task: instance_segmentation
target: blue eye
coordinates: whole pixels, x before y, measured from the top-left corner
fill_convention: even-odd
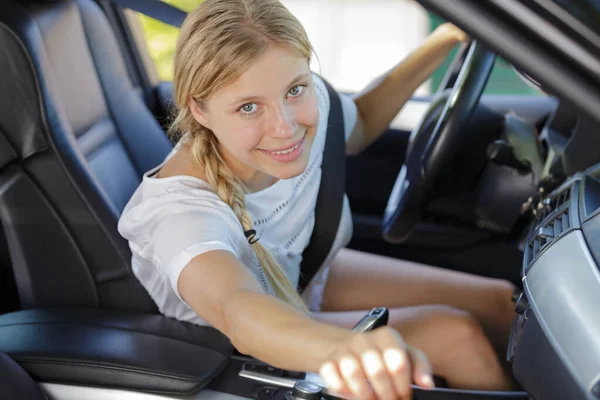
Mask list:
[[[258,106],[254,103],[247,103],[241,106],[239,110],[243,112],[241,113],[250,114],[256,111],[257,107]]]
[[[305,85],[299,85],[295,86],[288,91],[288,95],[291,97],[297,97],[302,94],[303,91],[305,87]]]

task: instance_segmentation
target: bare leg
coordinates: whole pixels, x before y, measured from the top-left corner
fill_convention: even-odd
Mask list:
[[[373,307],[382,306],[397,308],[421,305],[446,305],[468,312],[480,323],[500,357],[504,357],[514,312],[514,306],[511,301],[511,295],[514,289],[513,285],[506,281],[478,276],[347,249],[342,249],[332,263],[323,296],[322,311],[339,311],[368,310]]]
[[[510,380],[505,374],[490,344],[477,321],[464,311],[441,305],[429,305],[390,309],[389,325],[397,330],[408,343],[423,350],[432,364],[435,374],[444,378],[452,388],[481,390],[510,390]],[[333,312],[314,313],[313,317],[318,320],[343,327],[351,328],[368,310],[361,311]]]

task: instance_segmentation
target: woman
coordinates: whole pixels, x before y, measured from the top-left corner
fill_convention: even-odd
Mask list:
[[[492,346],[504,347],[512,314],[511,284],[344,249],[351,236],[350,211],[345,199],[342,221],[330,256],[302,297],[297,292],[300,259],[312,232],[330,101],[322,79],[310,73],[311,46],[302,25],[278,0],[206,0],[184,21],[175,51],[174,98],[179,110],[171,131],[183,134],[174,150],[160,166],[148,172],[124,211],[118,229],[131,244],[134,272],[165,315],[194,323],[212,325],[229,337],[238,350],[283,369],[319,372],[331,389],[361,398],[409,397],[411,380],[424,387],[433,387],[432,373],[443,376],[452,387],[480,389],[507,389],[510,385]],[[342,96],[347,154],[357,154],[379,136],[408,99],[458,42],[467,40],[465,33],[448,23],[437,29],[414,53],[354,99]],[[391,308],[389,327],[358,335],[349,330],[367,310],[377,305]]]

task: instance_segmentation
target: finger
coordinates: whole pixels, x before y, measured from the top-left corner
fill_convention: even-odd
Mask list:
[[[370,349],[361,354],[362,366],[367,378],[370,382],[377,398],[381,400],[394,399],[396,398],[396,390],[382,358],[378,352]]]
[[[401,398],[412,398],[412,389],[411,385],[412,379],[410,359],[406,353],[406,344],[400,334],[395,330],[389,327],[379,328],[377,335],[377,342],[379,347],[388,372],[392,379],[397,395]]]
[[[407,353],[411,361],[413,368],[413,379],[416,384],[424,388],[431,389],[435,387],[433,379],[433,370],[431,364],[423,351],[417,348],[407,345]]]
[[[371,399],[373,394],[366,381],[366,378],[361,366],[357,359],[352,355],[343,356],[338,363],[338,367],[345,384],[355,398],[367,400]]]
[[[409,360],[406,354],[396,346],[388,348],[383,351],[383,358],[388,372],[392,378],[396,393],[400,398],[407,399],[411,398],[412,393],[410,371],[411,373],[411,368]]]
[[[347,386],[345,384],[336,365],[332,362],[326,362],[320,369],[319,373],[321,377],[324,381],[327,386],[329,392],[338,394],[343,395],[350,395],[351,393]]]

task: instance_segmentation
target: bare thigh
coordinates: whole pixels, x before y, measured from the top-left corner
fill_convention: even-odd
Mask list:
[[[323,295],[322,311],[342,311],[365,310],[380,306],[395,308],[440,304],[467,311],[479,321],[494,343],[499,352],[504,351],[514,313],[511,297],[514,287],[511,283],[503,280],[488,278],[358,251],[342,248],[332,263]]]
[[[323,297],[323,309],[329,311],[338,311],[361,310],[377,306],[400,307],[430,304],[446,304],[456,308],[467,310],[474,315],[484,314],[492,308],[498,308],[497,300],[508,304],[513,290],[512,284],[502,280],[488,278],[407,261],[343,248],[332,262]]]
[[[468,389],[503,390],[510,388],[510,381],[505,374],[489,342],[477,321],[468,313],[451,307],[440,305],[425,305],[390,309],[389,325],[396,329],[402,336],[406,342],[424,351],[431,363],[435,374],[446,379],[451,387]],[[321,312],[312,314],[315,319],[341,327],[352,328],[365,313],[366,309],[359,311],[333,312]]]

